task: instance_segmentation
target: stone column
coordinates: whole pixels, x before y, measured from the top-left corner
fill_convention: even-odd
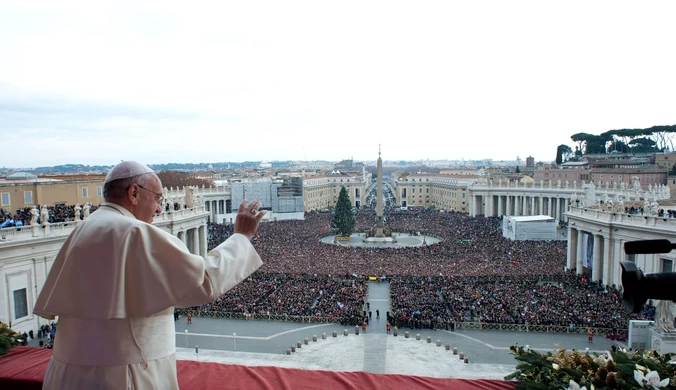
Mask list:
[[[577,264],[577,248],[578,240],[577,230],[569,226],[568,229],[568,237],[567,260],[567,268],[572,269],[576,268]]]
[[[192,230],[191,228],[192,238],[192,243],[191,253],[198,255],[200,254],[200,244],[199,233],[198,228],[193,228]]]
[[[603,254],[602,250],[604,239],[603,241],[603,236],[596,234],[594,236],[594,251],[592,269],[592,281],[597,281],[602,279],[603,265]]]
[[[484,215],[485,217],[489,217],[492,216],[491,213],[491,208],[492,196],[487,194],[487,195],[484,196],[485,203],[484,210]]]
[[[576,254],[576,273],[578,274],[582,274],[583,272],[583,258],[582,247],[581,243],[583,242],[584,236],[583,237],[584,232],[583,231],[578,229],[577,231]]]
[[[617,258],[613,259],[616,261],[622,260],[623,262],[625,259],[623,256],[623,244],[621,239],[615,239],[612,241],[613,245],[613,252]],[[613,267],[612,272],[612,277],[609,283],[610,285],[614,284],[617,286],[621,286],[621,268],[618,263],[618,265]]]
[[[503,215],[504,214],[503,209],[503,199],[502,195],[498,195],[500,196],[497,196],[498,204],[498,209],[497,216],[499,217]]]
[[[603,276],[602,280],[604,285],[611,285],[614,283],[612,281],[613,269],[615,266],[615,262],[612,261],[613,240],[610,240],[609,237],[604,236],[603,239],[604,244],[603,247]]]
[[[185,244],[188,249],[189,253],[194,253],[193,250],[193,230],[195,229],[188,229],[185,234],[184,239]]]
[[[179,231],[177,235],[177,236],[184,244],[184,246],[186,241],[185,238],[185,232],[183,231]]]
[[[556,198],[554,197],[550,197],[550,217],[551,215],[554,219],[555,218],[556,206]]]
[[[539,206],[539,215],[543,215],[544,213],[544,199],[541,195],[538,200]]]
[[[534,196],[531,196],[530,199],[531,206],[530,207],[530,215],[536,215],[535,203],[536,199]]]
[[[206,257],[207,251],[207,230],[205,225],[201,225],[199,228],[199,255],[203,257]]]
[[[527,215],[527,205],[526,196],[521,195],[521,214],[519,214],[523,216]]]

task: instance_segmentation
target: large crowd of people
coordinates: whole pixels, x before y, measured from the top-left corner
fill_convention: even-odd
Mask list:
[[[454,276],[517,275],[553,274],[562,272],[565,265],[566,247],[563,241],[513,241],[502,237],[499,218],[477,218],[458,213],[441,213],[428,210],[417,210],[404,212],[392,212],[387,214],[387,224],[396,232],[418,232],[442,238],[437,244],[405,248],[374,248],[328,245],[319,241],[319,237],[330,234],[330,213],[308,213],[304,221],[283,221],[262,224],[253,244],[266,262],[260,271],[276,273],[341,274],[376,275],[412,275],[433,276],[441,273]],[[376,215],[366,210],[357,214],[357,230],[369,229]]]
[[[75,221],[76,217],[76,205],[57,204],[53,206],[47,206],[48,214],[49,216],[48,223],[59,223]],[[9,211],[2,210],[3,219],[12,218],[15,220],[21,220],[24,226],[30,225],[32,222],[32,212],[31,214],[32,207],[19,208],[13,216]],[[91,206],[89,212],[94,212],[99,206]],[[39,205],[36,207],[39,213],[42,208]],[[80,219],[82,219],[84,215],[82,211],[80,211]]]
[[[465,321],[493,323],[599,327],[625,329],[630,318],[653,318],[654,310],[649,308],[640,315],[630,315],[621,303],[620,292],[615,286],[603,286],[589,281],[586,277],[565,271],[566,241],[513,241],[502,237],[500,218],[471,217],[462,213],[418,209],[406,211],[392,210],[385,215],[388,226],[397,232],[420,233],[442,238],[437,244],[408,248],[368,248],[333,245],[320,242],[321,237],[332,234],[330,226],[331,213],[309,212],[303,221],[296,220],[262,223],[252,242],[265,262],[262,268],[235,289],[213,303],[194,310],[215,310],[244,313],[324,317],[345,322],[345,318],[356,318],[363,312],[367,294],[367,277],[384,275],[391,285],[392,321],[399,326],[452,328],[456,323]],[[231,226],[210,224],[209,250],[232,234]],[[356,215],[358,232],[372,227],[376,214],[371,210],[361,210]]]
[[[566,272],[557,275],[512,277],[500,276],[469,277],[465,278],[399,277],[391,279],[393,316],[399,324],[405,324],[413,319],[429,324],[433,322],[456,322],[471,321],[485,323],[546,325],[569,327],[594,327],[620,329],[626,328],[629,319],[653,319],[655,309],[649,306],[640,314],[629,314],[621,303],[620,292],[614,287],[588,281],[587,276]]]

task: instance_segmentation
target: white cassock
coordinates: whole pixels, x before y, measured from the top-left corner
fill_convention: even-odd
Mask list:
[[[174,307],[191,307],[213,301],[247,277],[263,264],[246,235],[235,234],[207,254],[206,258],[191,254],[180,239],[154,226],[138,220],[127,210],[115,204],[106,203],[78,225],[65,242],[56,258],[36,303],[34,314],[49,319],[59,318],[52,358],[45,374],[44,389],[178,389],[176,377]]]

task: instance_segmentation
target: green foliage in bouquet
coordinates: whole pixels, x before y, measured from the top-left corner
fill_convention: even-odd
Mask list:
[[[519,384],[516,389],[567,389],[571,390],[632,389],[676,389],[676,367],[675,354],[661,355],[654,351],[637,351],[630,354],[625,349],[614,353],[592,354],[575,350],[567,351],[556,346],[554,350],[543,354],[522,346],[514,345],[509,348],[518,362],[515,372],[505,377],[506,380],[517,380]]]
[[[0,322],[0,356],[6,354],[12,346],[21,344],[21,335],[13,331],[9,326],[5,324]]]

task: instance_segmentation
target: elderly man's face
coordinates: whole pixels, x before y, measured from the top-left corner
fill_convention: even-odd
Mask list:
[[[161,199],[162,188],[161,181],[156,175],[152,175],[150,180],[149,180],[141,187],[140,185],[140,199],[135,209],[134,216],[138,219],[148,223],[153,223],[153,216],[162,212],[161,206],[162,198]]]

